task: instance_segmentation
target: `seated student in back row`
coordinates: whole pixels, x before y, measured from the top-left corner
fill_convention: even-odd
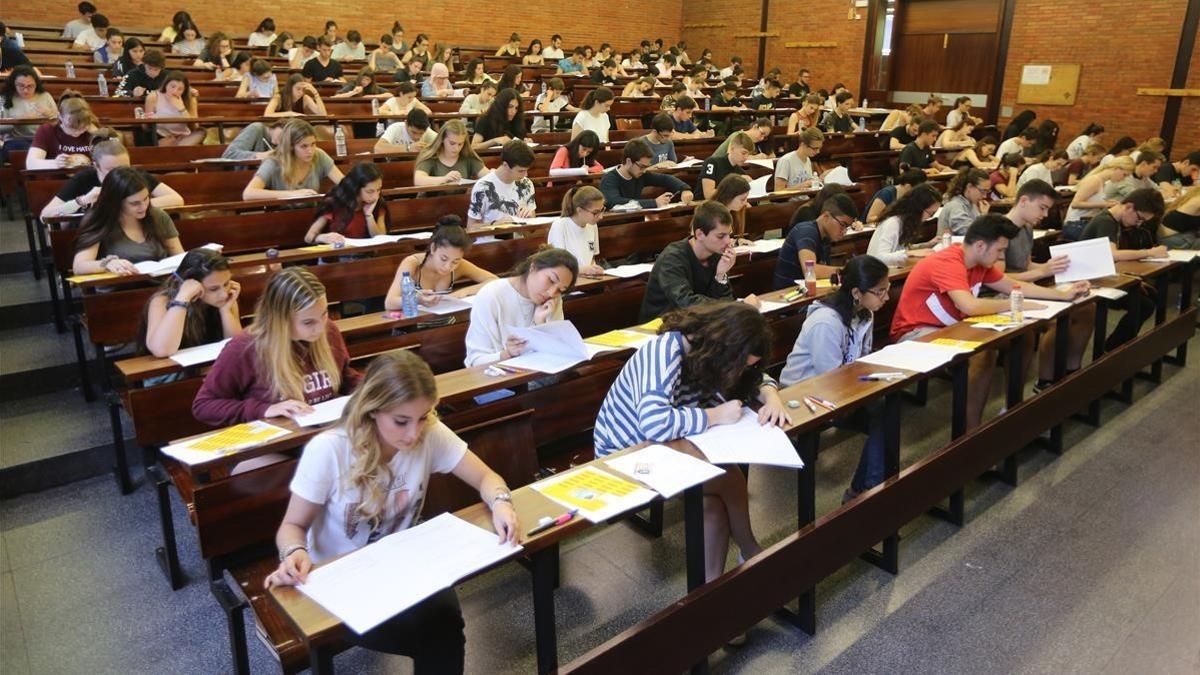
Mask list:
[[[512,140],[525,138],[526,134],[521,96],[515,88],[502,88],[486,112],[476,119],[471,146],[478,151],[493,147],[503,146]]]
[[[714,136],[714,132],[710,129],[709,131],[700,131],[693,119],[694,114],[697,107],[695,100],[688,96],[684,95],[675,99],[673,108],[670,113],[674,124],[674,132],[673,137],[677,139],[698,138],[705,138]]]
[[[748,135],[754,146],[754,150],[748,159],[760,159],[773,158],[774,155],[766,141],[768,141],[773,127],[770,119],[765,117],[758,117],[742,132]],[[717,148],[712,155],[714,157],[727,155],[734,132],[730,134]]]
[[[745,174],[744,167],[748,159],[755,151],[754,142],[746,132],[739,131],[733,133],[729,139],[728,154],[724,156],[714,155],[704,162],[699,175],[695,192],[701,195],[705,199],[711,199],[716,191],[716,187],[725,176],[732,174]]]
[[[327,178],[335,185],[344,177],[326,152],[317,146],[316,132],[307,121],[292,118],[286,122],[279,137],[279,142],[269,156],[263,159],[255,174],[243,192],[243,200],[259,200],[309,196],[316,196],[323,180]]]
[[[462,219],[455,215],[446,215],[439,219],[429,240],[428,248],[423,253],[414,253],[404,258],[398,267],[394,278],[385,298],[385,308],[389,310],[402,310],[402,282],[404,273],[408,273],[418,293],[418,303],[427,306],[435,306],[444,295],[465,296],[468,289],[454,290],[455,283],[465,278],[477,284],[481,284],[496,279],[496,275],[464,259],[471,246],[471,239],[462,226]]]
[[[97,141],[92,148],[92,166],[83,168],[75,172],[43,209],[40,215],[45,218],[73,213],[93,205],[98,201],[103,181],[111,171],[117,168],[130,166],[130,154],[118,136],[102,138],[109,130],[103,130],[97,136]],[[184,205],[184,200],[175,190],[148,173],[139,170],[149,189],[151,206],[162,208]]]
[[[623,153],[623,162],[614,170],[606,172],[599,183],[608,209],[634,200],[643,208],[653,208],[667,205],[672,202],[675,194],[679,194],[681,203],[686,204],[692,201],[693,193],[683,181],[671,175],[649,171],[653,163],[653,155],[649,145],[641,139],[635,139],[626,143]],[[666,191],[651,200],[642,198],[643,190],[646,186],[662,188]]]
[[[913,188],[926,182],[928,176],[921,170],[908,170],[900,174],[891,185],[885,186],[875,193],[867,203],[867,208],[863,215],[863,222],[869,225],[877,223],[886,209],[899,198],[910,192]]]
[[[387,233],[390,220],[386,202],[380,198],[383,187],[382,174],[374,162],[358,162],[328,194],[317,209],[315,219],[305,235],[305,242],[311,244],[327,244],[337,246],[345,243],[346,238],[363,239]]]
[[[857,210],[851,198],[844,193],[833,195],[824,201],[820,212],[814,221],[798,222],[792,227],[780,249],[774,273],[773,288],[781,289],[794,285],[805,277],[805,262],[813,261],[817,278],[826,279],[839,268],[830,265],[832,243],[840,241],[854,222]]]
[[[734,299],[728,276],[736,260],[731,238],[733,217],[727,207],[714,201],[704,201],[696,207],[690,224],[691,236],[666,246],[656,260],[651,271],[639,314],[639,322],[648,321],[671,311],[713,301]],[[744,301],[756,307],[760,304],[756,296],[751,294]]]
[[[187,252],[174,273],[168,276],[147,302],[142,314],[137,343],[138,355],[151,354],[160,358],[167,358],[183,349],[216,342],[242,334],[239,302],[240,284],[232,279],[228,259],[212,249],[198,248]]]
[[[75,250],[71,271],[76,275],[110,273],[124,276],[138,274],[134,265],[140,262],[155,261],[184,252],[174,223],[164,211],[151,205],[149,185],[141,171],[130,167],[117,167],[106,175],[95,204],[84,216],[74,242]]]
[[[470,321],[465,339],[466,352],[465,365],[471,367],[502,361],[520,355],[524,350],[526,342],[508,333],[511,327],[529,327],[563,319],[562,296],[571,291],[580,276],[576,259],[569,251],[550,247],[545,247],[517,265],[508,276],[487,283],[476,295],[470,314]]]
[[[979,316],[1009,311],[1009,299],[978,298],[982,285],[1007,296],[1015,283],[995,265],[1004,254],[1010,240],[1018,236],[1018,228],[1002,215],[988,214],[979,217],[967,228],[963,244],[950,246],[919,261],[906,279],[892,322],[891,339],[896,342],[917,338],[954,324],[969,316]],[[979,426],[988,395],[997,353],[991,349],[975,353],[969,360],[968,387],[966,405],[966,430]],[[1074,283],[1067,292],[1030,284],[1021,284],[1025,297],[1069,302],[1088,293],[1089,283],[1083,281]],[[1027,302],[1026,309],[1040,309],[1042,305]]]
[[[530,218],[536,213],[536,206],[534,186],[527,176],[535,158],[533,152],[523,140],[509,140],[501,151],[501,163],[497,169],[476,181],[472,187],[468,208],[468,231],[482,226],[509,223],[515,218]]]
[[[919,129],[924,119],[915,115],[908,118],[907,122],[892,129],[889,133],[889,148],[892,150],[902,150],[915,141],[919,133]]]
[[[468,449],[467,444],[436,417],[437,382],[428,365],[409,351],[396,351],[375,358],[337,425],[315,436],[305,447],[289,487],[292,495],[275,538],[281,563],[266,579],[266,586],[303,584],[312,566],[360,548],[416,523],[432,473],[451,473],[475,489],[492,513],[492,525],[502,542],[517,543],[520,525],[504,480]],[[439,591],[366,633],[349,635],[350,642],[370,649],[413,657],[415,673],[463,673],[465,655],[464,621],[454,589]]]

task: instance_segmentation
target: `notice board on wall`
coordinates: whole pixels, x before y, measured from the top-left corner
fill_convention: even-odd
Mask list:
[[[1080,72],[1080,64],[1027,64],[1022,67],[1021,77],[1017,97],[1017,104],[1068,105],[1074,105],[1077,91]]]

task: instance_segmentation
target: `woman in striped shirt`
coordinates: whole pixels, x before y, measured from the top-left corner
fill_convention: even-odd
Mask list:
[[[711,425],[735,423],[741,418],[743,403],[756,399],[762,404],[758,414],[759,423],[784,425],[788,414],[777,392],[778,384],[763,372],[764,359],[770,352],[770,330],[760,311],[742,302],[705,303],[665,315],[657,336],[639,350],[624,366],[602,404],[594,430],[594,448],[598,457],[644,442],[663,442],[703,432]],[[746,559],[762,550],[751,529],[746,482],[743,474],[730,470],[704,484],[705,558],[706,581],[722,575],[730,535]]]

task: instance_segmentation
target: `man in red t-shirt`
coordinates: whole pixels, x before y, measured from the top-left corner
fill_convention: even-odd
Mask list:
[[[1019,229],[1003,215],[987,214],[979,217],[969,227],[961,246],[955,245],[924,258],[916,265],[906,280],[895,312],[890,335],[895,342],[914,338],[956,323],[966,317],[993,314],[1008,311],[1009,299],[978,298],[982,285],[1007,296],[1014,284],[995,264],[1004,257],[1009,240],[1018,235]],[[993,350],[985,350],[972,355],[969,364],[966,426],[968,430],[979,425],[986,400],[996,356]],[[1022,287],[1025,297],[1069,301],[1088,292],[1088,282],[1077,282],[1067,292],[1026,283]],[[1040,309],[1045,306],[1026,302],[1026,309]]]

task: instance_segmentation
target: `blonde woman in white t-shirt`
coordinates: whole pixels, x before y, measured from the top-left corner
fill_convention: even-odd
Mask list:
[[[552,223],[547,237],[549,245],[570,252],[577,259],[580,275],[585,276],[596,277],[604,275],[604,268],[595,262],[599,254],[598,221],[605,208],[605,198],[598,188],[590,185],[578,185],[569,190],[564,197],[561,217]]]
[[[303,584],[313,564],[347,553],[414,524],[421,510],[430,473],[451,473],[478,491],[482,500],[492,511],[492,524],[502,543],[518,542],[518,519],[505,481],[467,448],[467,444],[438,419],[435,410],[438,399],[436,380],[428,365],[410,351],[397,351],[376,358],[347,405],[338,424],[308,442],[290,486],[292,496],[276,537],[281,564],[266,580],[267,586]],[[380,651],[412,656],[416,672],[462,672],[465,649],[464,625],[456,594],[452,588],[437,593],[364,634],[350,636],[357,644]]]

